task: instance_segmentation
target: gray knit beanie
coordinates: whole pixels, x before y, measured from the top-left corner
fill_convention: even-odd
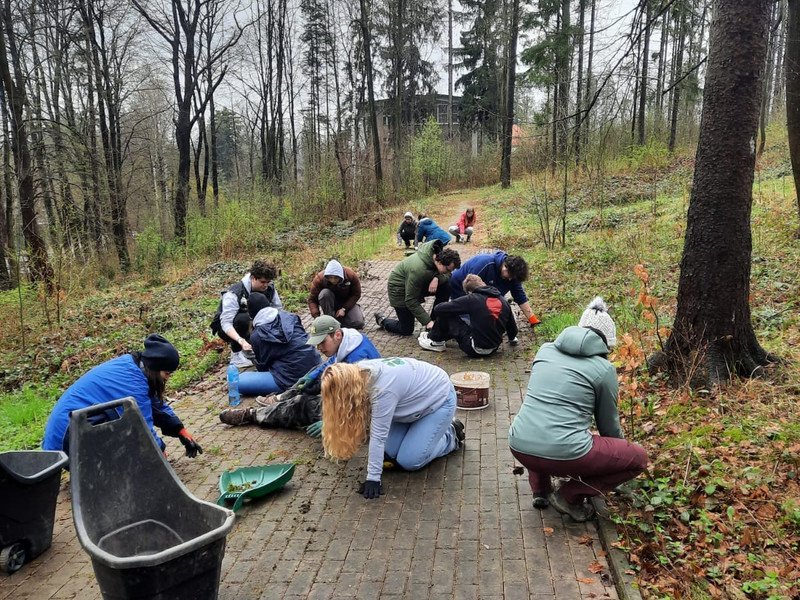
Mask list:
[[[608,313],[608,308],[602,297],[596,296],[591,302],[583,313],[578,326],[596,329],[601,332],[605,336],[607,345],[610,348],[616,345],[616,328],[614,322]]]

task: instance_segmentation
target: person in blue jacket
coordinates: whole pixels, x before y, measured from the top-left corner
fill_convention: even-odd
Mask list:
[[[420,214],[417,226],[416,243],[418,243],[435,240],[440,240],[443,245],[447,245],[452,239],[449,233],[436,224],[432,219],[423,214]]]
[[[220,421],[233,426],[249,423],[254,423],[267,428],[283,427],[288,428],[307,427],[308,434],[314,437],[320,437],[322,426],[321,416],[320,381],[323,370],[336,362],[353,363],[366,359],[380,358],[380,354],[368,337],[355,329],[343,328],[335,316],[323,315],[316,318],[311,324],[308,345],[317,347],[322,354],[329,357],[327,361],[314,368],[296,382],[294,386],[281,394],[267,398],[261,407],[239,408],[225,410],[220,415]]]
[[[239,392],[244,395],[254,395],[280,393],[290,388],[297,380],[320,362],[320,357],[314,347],[307,345],[308,336],[298,315],[271,306],[268,297],[258,292],[252,292],[248,301],[248,309],[253,319],[253,330],[250,336],[250,342],[253,349],[257,371],[246,371],[239,374]]]
[[[492,253],[479,254],[469,259],[453,272],[450,279],[450,299],[454,300],[465,295],[463,284],[465,277],[469,274],[474,274],[479,276],[487,286],[494,287],[504,296],[510,292],[513,299],[519,306],[525,317],[531,326],[537,325],[541,322],[531,309],[528,298],[521,284],[528,279],[529,271],[526,261],[521,256],[509,255],[503,251],[497,251]]]
[[[74,411],[126,397],[133,397],[157,444],[164,451],[166,446],[153,427],[159,427],[163,435],[178,438],[186,449],[186,455],[193,458],[203,451],[164,399],[165,385],[171,374],[178,368],[180,360],[178,350],[161,335],[151,334],[144,340],[144,350],[123,355],[105,362],[91,369],[68,388],[55,404],[46,424],[42,446],[44,450],[60,450],[69,453],[69,426],[70,414]],[[93,416],[90,420],[96,424],[116,419],[121,413],[122,407]]]

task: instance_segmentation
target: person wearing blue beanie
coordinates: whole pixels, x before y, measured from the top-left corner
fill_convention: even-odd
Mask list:
[[[158,334],[149,334],[144,341],[144,350],[132,352],[107,361],[91,369],[68,388],[56,403],[47,421],[42,446],[44,450],[60,450],[69,453],[69,418],[73,411],[126,397],[133,397],[158,446],[164,451],[166,446],[155,430],[157,426],[165,436],[177,437],[186,449],[186,455],[193,458],[204,451],[165,401],[164,393],[167,380],[180,365],[180,357],[176,348],[165,338]],[[94,424],[116,419],[122,411],[121,407],[93,417]]]

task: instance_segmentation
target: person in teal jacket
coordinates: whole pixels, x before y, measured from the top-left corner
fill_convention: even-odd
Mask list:
[[[551,506],[579,523],[594,517],[594,508],[584,501],[591,497],[612,490],[618,485],[635,477],[647,467],[647,456],[644,448],[624,440],[620,426],[617,406],[618,388],[616,369],[607,359],[609,348],[616,344],[616,328],[601,297],[596,297],[584,312],[578,325],[565,328],[553,343],[544,343],[535,356],[524,401],[510,428],[509,443],[512,454],[527,470],[536,509]],[[551,476],[570,478],[558,490],[553,491]],[[599,436],[589,432],[594,420]]]

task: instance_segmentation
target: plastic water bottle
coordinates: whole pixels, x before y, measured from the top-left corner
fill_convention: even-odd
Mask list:
[[[230,406],[238,406],[241,402],[241,396],[239,390],[239,369],[233,364],[229,364],[227,371],[228,394]]]

